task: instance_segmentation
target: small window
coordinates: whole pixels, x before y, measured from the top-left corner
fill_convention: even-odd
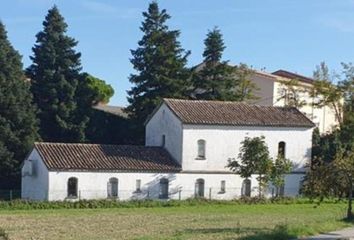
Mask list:
[[[107,184],[107,197],[110,198],[117,198],[118,196],[118,179],[116,178],[110,178]]]
[[[202,139],[200,139],[200,141],[199,139],[197,143],[198,145],[198,154],[197,158],[200,159],[205,159],[205,155],[206,141]]]
[[[220,193],[225,193],[226,191],[226,184],[225,180],[222,180],[221,182]]]
[[[161,146],[164,147],[165,147],[166,140],[166,136],[164,135],[162,135],[162,141]]]
[[[136,181],[136,192],[141,192],[141,181],[142,180],[138,179]]]
[[[285,158],[286,150],[286,143],[284,141],[280,141],[282,142],[279,142],[278,147],[278,156],[282,158]]]
[[[29,160],[28,163],[28,168],[27,172],[29,176],[35,175],[33,174],[34,166],[34,160]]]
[[[168,199],[169,187],[169,183],[168,179],[164,178],[163,177],[160,181],[160,191],[159,198],[162,199]]]
[[[72,177],[68,179],[67,194],[68,198],[77,198],[78,196],[78,179],[74,177]]]
[[[245,179],[242,184],[242,190],[241,195],[243,196],[250,197],[251,195],[251,180],[249,179]]]
[[[205,183],[204,179],[197,179],[196,181],[195,192],[195,196],[200,198],[204,197],[204,189]]]

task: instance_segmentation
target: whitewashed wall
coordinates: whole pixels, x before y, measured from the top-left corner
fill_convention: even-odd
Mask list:
[[[161,178],[167,178],[169,181],[169,199],[182,199],[193,198],[195,195],[195,183],[197,179],[205,179],[204,197],[207,198],[229,200],[241,197],[242,185],[243,180],[239,175],[231,174],[179,173],[124,173],[102,172],[92,173],[94,172],[49,172],[50,179],[49,190],[49,200],[65,200],[67,196],[67,182],[70,177],[76,177],[78,180],[79,199],[107,199],[107,184],[110,178],[114,177],[118,179],[118,198],[121,200],[146,199],[159,199],[159,182]],[[299,179],[304,176],[301,174],[291,174],[286,177],[285,192],[287,196],[297,196],[299,188]],[[256,180],[256,176],[252,176],[252,196],[258,196],[258,185]],[[135,193],[136,182],[137,178],[141,180],[141,193]],[[221,182],[223,179],[226,183],[226,192],[221,194]]]
[[[181,163],[182,159],[182,125],[180,121],[171,111],[167,106],[163,103],[156,113],[152,117],[149,121],[146,126],[146,137],[145,146],[162,146],[162,136],[165,135],[165,146],[164,146],[174,159],[180,163]]]
[[[118,196],[120,200],[147,199],[157,199],[159,196],[159,182],[161,178],[167,178],[169,181],[169,199],[182,199],[193,198],[195,195],[195,184],[197,179],[204,179],[205,183],[204,193],[204,197],[214,199],[230,200],[241,196],[243,179],[238,175],[230,173],[145,173],[102,172],[56,172],[52,171],[48,172],[37,152],[33,151],[29,158],[36,161],[35,174],[31,176],[24,174],[27,172],[28,162],[25,162],[22,170],[23,174],[22,183],[22,196],[24,199],[41,200],[67,200],[67,182],[70,177],[74,177],[78,179],[78,199],[107,199],[107,184],[110,178],[114,177],[118,179]],[[297,196],[301,179],[304,174],[290,174],[286,176],[285,194],[289,196]],[[258,192],[258,184],[256,179],[257,175],[251,177],[252,185],[252,196],[257,196]],[[136,193],[136,180],[141,179],[141,193]],[[226,192],[221,194],[221,181],[225,181],[226,185]],[[270,196],[271,188],[268,192],[268,196]]]
[[[312,129],[296,128],[256,127],[219,126],[197,125],[184,125],[183,134],[183,158],[182,169],[185,171],[229,171],[226,167],[229,158],[237,158],[242,141],[247,137],[257,137],[264,136],[270,153],[271,157],[276,158],[278,151],[278,144],[283,140],[286,144],[286,158],[290,159],[294,165],[293,171],[303,172],[305,164],[309,163],[311,156],[312,134]],[[203,138],[206,142],[206,160],[197,160],[197,141]]]
[[[47,168],[41,159],[36,149],[33,149],[29,156],[25,160],[23,164],[22,170],[21,195],[23,199],[46,200],[48,195],[48,172]]]

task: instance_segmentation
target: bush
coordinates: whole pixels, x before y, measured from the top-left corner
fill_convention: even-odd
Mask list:
[[[223,200],[210,200],[203,198],[196,198],[184,200],[171,200],[167,201],[153,200],[140,200],[122,201],[105,199],[101,200],[90,200],[68,201],[34,201],[24,200],[0,201],[0,210],[19,210],[42,209],[87,209],[110,208],[142,208],[165,207],[177,207],[203,205],[228,205],[251,204],[314,204],[317,203],[307,198],[293,198],[287,197],[279,198],[273,198],[245,197],[229,201]],[[334,203],[343,202],[346,200],[330,199],[326,199],[321,203]]]

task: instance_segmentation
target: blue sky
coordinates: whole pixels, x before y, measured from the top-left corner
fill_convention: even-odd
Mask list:
[[[208,29],[218,26],[223,33],[226,47],[224,58],[234,64],[241,62],[247,63],[257,69],[265,68],[268,72],[284,69],[310,76],[316,65],[325,60],[331,69],[340,70],[340,62],[353,62],[354,50],[354,0],[217,0],[159,0],[160,7],[165,8],[172,17],[168,23],[171,29],[177,29],[182,30],[180,40],[184,48],[192,51],[188,65],[192,66],[200,62],[203,49],[203,41]],[[128,80],[129,74],[133,72],[132,66],[129,61],[131,57],[129,49],[135,49],[142,34],[139,29],[142,19],[141,12],[147,9],[149,1],[132,0],[2,0],[0,7],[0,18],[6,26],[9,38],[13,45],[23,56],[23,63],[26,68],[30,63],[31,49],[35,41],[35,34],[42,29],[42,22],[49,8],[56,3],[69,26],[68,34],[80,42],[77,48],[82,54],[82,60],[83,70],[105,80],[114,87],[116,93],[109,104],[115,105],[127,105],[126,92],[131,86]]]

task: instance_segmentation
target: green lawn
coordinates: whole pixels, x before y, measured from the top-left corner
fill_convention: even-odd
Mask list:
[[[165,239],[211,239],[285,239],[298,236],[310,235],[320,232],[338,229],[349,226],[349,224],[340,220],[345,216],[346,204],[322,204],[316,208],[314,204],[295,204],[285,205],[281,204],[253,205],[224,205],[211,204],[200,206],[138,208],[92,209],[27,210],[12,211],[6,210],[0,210],[0,229],[4,230],[9,239],[31,239],[35,240],[42,239],[78,239],[82,240],[101,239],[138,239],[142,240]]]

